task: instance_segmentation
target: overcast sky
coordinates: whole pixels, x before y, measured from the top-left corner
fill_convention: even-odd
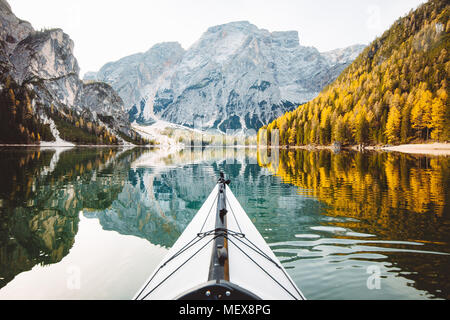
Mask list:
[[[321,52],[360,43],[367,44],[391,26],[394,21],[426,1],[421,0],[231,0],[71,0],[8,0],[16,16],[31,23],[35,29],[60,27],[75,41],[75,53],[83,74],[88,71],[96,71],[106,63],[137,52],[144,52],[157,43],[169,41],[178,41],[187,50],[209,27],[234,21],[245,20],[270,31],[283,31],[294,30],[298,31],[301,45],[317,47]]]

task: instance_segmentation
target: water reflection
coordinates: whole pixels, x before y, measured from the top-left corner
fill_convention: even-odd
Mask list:
[[[79,232],[80,211],[85,218],[98,220],[104,230],[145,239],[154,245],[167,248],[171,247],[201,206],[213,187],[221,170],[231,179],[233,192],[296,282],[310,299],[344,299],[449,298],[450,290],[449,208],[450,158],[429,157],[380,153],[332,153],[328,151],[282,151],[267,161],[265,154],[254,149],[187,149],[174,152],[136,148],[130,149],[88,149],[54,150],[0,149],[0,207],[0,288],[13,281],[15,276],[38,265],[58,264],[64,257],[70,256],[75,237]],[[382,271],[382,290],[369,291],[367,287],[367,267],[377,265]],[[94,275],[102,270],[102,266],[94,266],[86,272]],[[115,242],[103,249],[114,255]],[[116,277],[123,277],[127,270],[117,270]],[[91,282],[90,286],[102,288],[106,284]],[[118,292],[111,292],[111,298],[124,297]],[[130,255],[127,265],[139,260]],[[149,276],[142,273],[142,283]]]
[[[269,170],[281,178],[283,182],[298,186],[300,194],[309,195],[329,205],[328,213],[332,215],[351,217],[368,223],[368,228],[371,222],[377,226],[377,231],[394,238],[428,241],[449,240],[448,226],[442,222],[450,215],[449,199],[450,175],[450,158],[444,157],[429,158],[401,154],[381,153],[346,153],[334,154],[326,150],[314,152],[303,150],[291,151],[281,151],[277,170],[268,165]]]
[[[74,243],[74,238],[78,231],[79,213],[82,209],[95,210],[107,208],[121,190],[128,173],[127,166],[137,155],[131,151],[120,155],[118,149],[86,149],[81,152],[77,150],[30,150],[9,148],[0,151],[0,216],[0,288],[4,286],[19,273],[30,270],[36,265],[45,265],[57,263],[68,254]]]
[[[297,186],[299,194],[314,198],[327,205],[320,214],[330,219],[315,227],[310,227],[310,231],[314,231],[313,235],[300,233],[297,238],[309,238],[308,241],[299,241],[281,244],[275,247],[290,253],[298,253],[291,261],[308,257],[319,257],[323,260],[331,258],[327,263],[339,263],[344,264],[350,260],[384,262],[385,273],[392,277],[402,276],[409,280],[407,285],[424,291],[421,297],[450,297],[450,260],[448,255],[450,251],[449,197],[450,193],[450,157],[430,157],[388,153],[356,153],[350,152],[335,154],[327,150],[317,151],[298,150],[292,151],[283,151],[279,152],[279,162],[264,165],[285,183]],[[259,156],[260,163],[264,161],[264,153]]]

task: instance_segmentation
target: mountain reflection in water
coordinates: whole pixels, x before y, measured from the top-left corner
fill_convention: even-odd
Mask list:
[[[277,157],[268,158],[265,150],[245,149],[186,149],[170,154],[158,149],[141,149],[93,148],[49,150],[0,148],[0,293],[8,297],[8,290],[14,286],[16,276],[28,271],[31,279],[36,266],[55,265],[71,255],[79,229],[80,217],[98,220],[105,233],[113,231],[122,235],[138,237],[163,248],[171,247],[202,205],[214,186],[221,170],[232,180],[231,188],[242,205],[308,299],[421,299],[450,297],[449,195],[450,171],[450,158],[417,156],[387,153],[364,153],[296,150],[292,151],[281,150]],[[367,286],[367,269],[371,265],[381,269],[381,290],[369,290]],[[94,275],[102,270],[103,266],[95,266],[82,272]],[[144,274],[134,275],[144,282],[152,270],[147,270]],[[114,276],[124,277],[125,268],[118,268]],[[114,254],[115,242],[104,248]],[[127,264],[131,266],[137,257],[129,255]],[[113,290],[108,298],[124,297]],[[91,286],[101,288],[106,284],[91,282]],[[85,259],[95,259],[86,253]]]

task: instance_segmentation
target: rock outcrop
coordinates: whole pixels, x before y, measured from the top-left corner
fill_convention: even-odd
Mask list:
[[[30,23],[19,19],[14,15],[9,4],[4,0],[0,0],[0,40],[3,44],[4,48],[3,48],[7,54],[10,54],[17,44],[24,39],[31,33],[34,31],[34,30]]]
[[[295,107],[316,97],[323,87],[335,80],[339,74],[362,50],[365,46],[355,46],[341,50],[322,54],[316,48],[300,46],[297,31],[279,32],[269,32],[244,21],[230,23],[210,28],[198,41],[184,53],[180,45],[174,43],[157,45],[144,54],[137,54],[106,65],[97,73],[89,73],[86,78],[104,81],[112,85],[123,98],[130,115],[130,120],[145,123],[155,118],[200,129],[237,130],[256,129]],[[157,54],[161,50],[167,54]]]
[[[5,0],[0,0],[0,68],[2,72],[0,79],[0,92],[1,110],[4,124],[11,127],[2,129],[1,143],[38,143],[51,134],[47,126],[64,130],[61,137],[76,143],[101,144],[106,142],[112,144],[124,143],[124,139],[130,141],[138,139],[138,134],[133,131],[124,108],[124,103],[108,84],[84,84],[79,77],[80,68],[73,53],[75,43],[60,29],[35,31],[30,24],[17,18]],[[8,135],[7,131],[16,133]]]
[[[102,82],[91,82],[83,85],[82,93],[80,99],[80,104],[84,107],[92,111],[96,116],[101,118],[102,121],[116,130],[128,136],[131,135],[130,123],[128,118],[128,114],[125,112],[123,100],[121,98],[110,85]]]
[[[54,29],[41,32],[35,32],[31,34],[17,45],[10,57],[10,61],[14,66],[14,70],[11,74],[13,78],[19,85],[30,84],[34,88],[43,104],[48,105],[52,104],[57,105],[63,105],[81,110],[77,97],[84,86],[79,78],[79,67],[76,59],[73,54],[74,42],[60,29]]]

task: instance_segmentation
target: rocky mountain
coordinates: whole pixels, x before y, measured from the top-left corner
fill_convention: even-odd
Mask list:
[[[6,53],[9,55],[17,44],[28,36],[34,30],[30,23],[19,19],[14,15],[9,4],[4,0],[0,0],[0,12],[1,16],[0,23],[1,27],[0,30],[0,39],[4,48]]]
[[[366,46],[357,44],[349,47],[337,49],[321,53],[321,55],[327,60],[330,69],[329,73],[334,74],[336,79],[361,53],[362,53]],[[334,81],[328,82],[327,85]]]
[[[18,44],[10,56],[10,60],[14,67],[14,71],[11,72],[13,79],[20,85],[28,84],[35,89],[41,102],[48,105],[54,102],[63,105],[81,110],[78,99],[83,86],[82,82],[79,78],[79,66],[73,54],[74,42],[60,29],[55,29],[42,32],[33,32]]]
[[[0,68],[2,72],[0,76],[0,107],[2,115],[0,130],[0,143],[36,143],[62,138],[71,142],[93,144],[119,144],[134,140],[139,143],[138,135],[131,130],[123,102],[109,86],[101,84],[83,84],[79,77],[79,66],[73,53],[74,43],[61,29],[35,31],[30,24],[17,18],[5,0],[0,0]],[[106,122],[101,119],[112,116],[117,120]]]
[[[335,80],[340,73],[362,50],[364,46],[357,46],[321,54],[317,49],[300,45],[297,31],[279,32],[269,32],[244,21],[230,23],[209,28],[196,43],[185,52],[178,43],[159,44],[144,54],[137,54],[106,65],[97,73],[88,73],[85,79],[94,79],[109,83],[123,98],[130,115],[130,120],[145,123],[155,118],[191,127],[224,131],[228,129],[256,129],[295,107],[316,97],[323,87]]]
[[[320,53],[329,63],[332,68],[339,65],[347,65],[353,62],[365,48],[367,46],[358,44],[349,47],[337,49],[326,52]]]
[[[110,85],[102,82],[92,82],[83,84],[82,93],[80,99],[80,104],[90,109],[104,123],[113,128],[115,128],[120,132],[128,136],[132,136],[133,132],[130,126],[128,115],[125,110],[123,101]]]
[[[137,54],[123,58],[116,62],[109,63],[102,67],[98,73],[90,72],[85,75],[84,80],[104,81],[112,85],[120,95],[128,109],[146,97],[144,96],[152,94],[152,88],[158,88],[162,79],[167,76],[168,70],[179,62],[185,52],[181,45],[177,43],[172,42],[158,44],[154,46],[146,52]],[[150,119],[151,114],[140,114],[140,122],[145,122],[145,119]],[[133,121],[135,116],[132,116]]]

